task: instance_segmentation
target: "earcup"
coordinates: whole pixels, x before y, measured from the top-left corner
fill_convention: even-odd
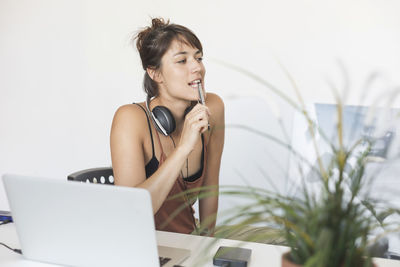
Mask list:
[[[153,120],[154,120],[156,128],[158,131],[166,136],[170,135],[175,129],[176,127],[175,119],[169,109],[163,106],[157,106],[152,110],[151,115]]]

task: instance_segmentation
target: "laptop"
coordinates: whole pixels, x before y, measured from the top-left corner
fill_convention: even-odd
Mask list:
[[[155,228],[150,193],[144,189],[66,181],[66,180],[32,177],[17,175],[3,175],[3,181],[23,254],[26,259],[56,264],[75,266],[132,266],[167,267],[180,264],[190,255],[190,251],[185,249],[165,247],[157,247]]]

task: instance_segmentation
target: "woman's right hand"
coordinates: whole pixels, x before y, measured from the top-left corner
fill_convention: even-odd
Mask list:
[[[184,151],[189,155],[193,150],[201,134],[208,130],[210,112],[207,106],[206,106],[199,103],[194,106],[190,112],[186,115],[182,132],[178,147]]]

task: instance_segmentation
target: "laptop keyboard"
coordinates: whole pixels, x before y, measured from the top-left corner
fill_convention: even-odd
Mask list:
[[[165,265],[165,264],[171,260],[171,258],[165,257],[159,257],[160,265],[161,266]]]

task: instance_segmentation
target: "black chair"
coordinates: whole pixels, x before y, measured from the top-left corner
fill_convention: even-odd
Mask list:
[[[101,167],[97,168],[85,169],[68,175],[67,179],[70,181],[76,181],[90,183],[94,183],[105,184],[114,185],[114,180],[113,171],[112,167]]]

